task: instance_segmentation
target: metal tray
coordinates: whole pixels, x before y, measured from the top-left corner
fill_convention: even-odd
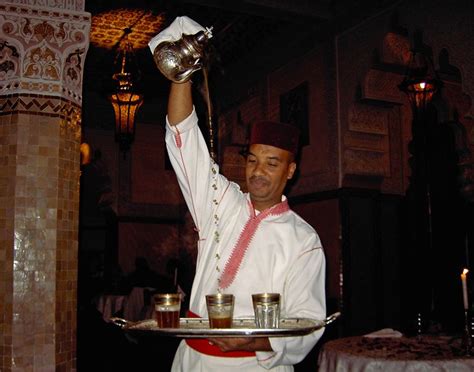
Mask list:
[[[134,336],[147,335],[156,335],[186,338],[232,337],[279,337],[298,336],[305,335],[324,327],[331,323],[339,317],[341,313],[335,313],[323,320],[317,320],[305,318],[288,318],[280,319],[280,327],[275,329],[268,329],[256,328],[254,318],[239,318],[234,320],[231,328],[209,328],[209,322],[207,318],[180,318],[180,328],[158,328],[154,319],[150,319],[137,322],[129,322],[120,318],[111,318],[111,321],[122,328],[126,332]]]

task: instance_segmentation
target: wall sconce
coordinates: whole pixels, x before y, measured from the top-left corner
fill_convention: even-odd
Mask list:
[[[411,53],[410,61],[407,66],[404,79],[398,86],[400,90],[407,94],[413,109],[413,113],[415,114],[424,112],[428,103],[432,100],[434,94],[441,87],[441,82],[437,76],[431,59],[423,53],[414,49]]]
[[[116,62],[118,66],[118,72],[114,73],[112,78],[117,81],[116,91],[109,96],[115,115],[115,140],[119,143],[119,147],[125,157],[134,139],[135,131],[135,116],[139,108],[143,102],[143,95],[135,91],[135,84],[139,77],[139,72],[136,64],[135,55],[131,44],[128,39],[128,35],[132,29],[124,29],[125,35],[119,46]]]
[[[92,157],[90,145],[84,142],[80,144],[80,163],[81,167],[87,165],[91,163]]]

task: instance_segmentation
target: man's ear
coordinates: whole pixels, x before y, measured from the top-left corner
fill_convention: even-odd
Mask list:
[[[288,171],[287,180],[292,179],[293,176],[296,170],[296,164],[295,162],[291,162],[288,167]]]

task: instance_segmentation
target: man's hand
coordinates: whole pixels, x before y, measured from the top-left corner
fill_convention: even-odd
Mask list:
[[[217,346],[220,350],[224,352],[233,351],[272,351],[272,349],[268,338],[264,337],[259,337],[255,338],[249,337],[245,337],[231,338],[224,337],[220,338],[209,338],[209,342]]]
[[[156,46],[159,44],[166,41],[175,41],[179,40],[182,36],[182,34],[194,35],[200,31],[205,31],[206,29],[202,26],[190,18],[186,16],[182,16],[176,18],[168,27],[163,30],[150,40],[148,45],[153,55]]]

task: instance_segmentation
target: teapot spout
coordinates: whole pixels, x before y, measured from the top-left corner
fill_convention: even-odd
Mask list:
[[[175,75],[173,81],[177,83],[181,83],[185,82],[189,80],[191,75],[196,71],[200,70],[202,67],[201,63],[193,68],[188,69]]]

